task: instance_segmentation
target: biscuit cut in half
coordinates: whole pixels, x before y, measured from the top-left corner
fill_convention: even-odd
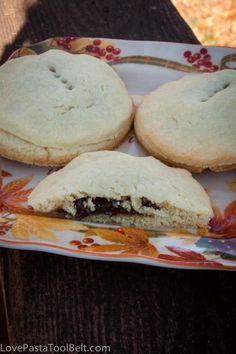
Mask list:
[[[59,50],[50,50],[40,55],[31,55],[11,60],[3,65],[0,69],[0,155],[10,159],[37,165],[64,165],[83,152],[115,148],[124,139],[130,128],[133,118],[133,103],[123,82],[116,73],[113,68],[103,61],[88,55],[75,55]]]
[[[206,169],[210,169],[214,171],[221,171],[231,169],[236,167],[236,70],[223,70],[216,73],[189,75],[173,82],[168,82],[146,96],[137,110],[135,120],[135,129],[138,140],[149,153],[170,165],[175,166],[183,167],[193,172],[200,172]]]
[[[102,151],[83,154],[73,160],[64,168],[48,176],[36,186],[30,195],[28,201],[36,212],[49,213],[56,211],[62,211],[84,221],[110,223],[154,229],[161,227],[179,228],[192,227],[208,227],[209,220],[213,215],[210,199],[204,189],[192,176],[188,171],[182,169],[169,167],[153,157],[136,157],[115,151]]]

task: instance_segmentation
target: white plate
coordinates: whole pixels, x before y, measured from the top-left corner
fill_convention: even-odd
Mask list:
[[[207,190],[216,208],[216,214],[211,221],[211,233],[204,230],[181,230],[177,231],[165,230],[153,232],[128,228],[113,229],[103,225],[87,225],[87,231],[83,223],[69,220],[41,217],[29,214],[24,214],[28,194],[27,189],[33,187],[46,175],[53,171],[48,168],[40,168],[11,161],[1,158],[2,174],[2,184],[0,192],[0,206],[1,210],[0,221],[0,246],[10,248],[42,251],[76,257],[89,259],[130,262],[177,268],[225,269],[236,270],[236,170],[221,173],[205,172],[194,176]],[[19,49],[11,55],[11,59],[17,57],[30,54],[35,55],[55,47],[59,49],[67,50],[75,54],[86,53],[97,55],[102,59],[113,65],[126,84],[131,95],[135,96],[135,101],[139,102],[141,96],[156,88],[165,82],[178,79],[183,76],[190,73],[203,75],[204,71],[208,70],[213,71],[226,68],[236,68],[236,49],[223,47],[203,47],[199,45],[180,44],[174,43],[98,39],[93,43],[94,39],[69,37],[49,39],[43,42]],[[136,141],[132,131],[126,141],[117,150],[137,156],[145,156],[144,151]],[[196,55],[189,57],[187,52],[191,52]]]

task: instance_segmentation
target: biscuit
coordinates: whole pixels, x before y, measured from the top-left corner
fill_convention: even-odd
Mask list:
[[[79,219],[86,221],[101,222],[148,228],[169,227],[173,228],[194,227],[207,227],[210,219],[213,215],[210,199],[205,191],[189,172],[182,169],[169,167],[153,157],[136,157],[115,151],[101,151],[82,154],[73,160],[64,168],[48,176],[38,184],[29,197],[28,202],[36,212],[49,213],[56,211],[62,211]]]
[[[176,81],[166,83],[156,90],[146,96],[137,110],[135,118],[135,130],[138,140],[149,153],[170,165],[175,166],[183,167],[193,172],[200,172],[207,168],[216,171],[228,170],[236,167],[236,71],[232,70],[224,70],[215,73],[191,75],[186,76]]]
[[[133,104],[124,84],[117,74],[107,63],[88,55],[75,55],[58,50],[50,50],[40,55],[31,55],[11,60],[3,65],[0,69],[0,103],[1,107],[0,116],[0,154],[5,157],[22,162],[38,165],[64,165],[76,156],[84,152],[116,148],[125,137],[131,127],[133,115]]]

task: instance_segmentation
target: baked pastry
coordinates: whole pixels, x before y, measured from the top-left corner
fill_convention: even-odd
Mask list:
[[[194,172],[200,172],[208,168],[214,171],[219,171],[231,169],[236,167],[236,70],[224,70],[215,73],[199,74],[186,76],[176,81],[166,83],[156,90],[146,96],[137,110],[135,120],[135,129],[138,140],[149,153],[170,165],[183,167]]]
[[[0,155],[15,160],[38,165],[64,165],[80,153],[105,149],[113,149],[122,141],[128,132],[132,123],[133,107],[132,101],[123,82],[116,73],[107,63],[88,55],[75,55],[59,50],[50,50],[40,55],[31,55],[11,60],[3,65],[0,69]]]
[[[62,169],[46,177],[30,194],[28,201],[36,212],[49,213],[56,211],[62,211],[85,221],[112,223],[117,223],[123,225],[131,225],[146,228],[169,227],[177,228],[190,227],[206,227],[213,214],[210,201],[208,195],[198,182],[194,179],[188,171],[181,169],[168,167],[153,157],[136,157],[115,151],[103,151],[82,154]]]

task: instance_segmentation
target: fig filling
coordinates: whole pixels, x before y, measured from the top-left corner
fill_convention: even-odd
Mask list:
[[[81,218],[92,215],[101,214],[109,215],[110,216],[120,214],[125,214],[129,215],[140,214],[131,206],[131,202],[129,198],[127,198],[120,200],[109,200],[105,198],[98,197],[94,198],[80,198],[75,201],[75,205],[77,210],[76,215]],[[145,198],[142,198],[142,207],[150,207],[156,210],[161,209],[157,205],[152,203],[152,202]]]

